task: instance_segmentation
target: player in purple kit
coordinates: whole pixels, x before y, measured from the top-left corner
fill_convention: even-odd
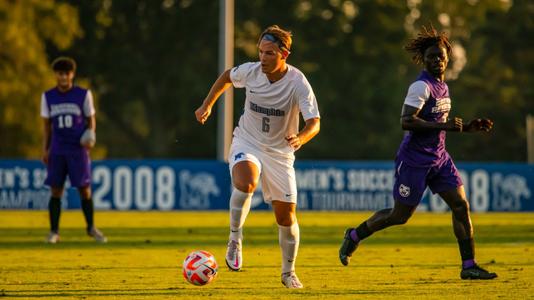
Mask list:
[[[73,85],[76,68],[76,64],[73,59],[65,57],[55,59],[52,65],[56,78],[57,86],[43,93],[41,100],[41,116],[44,122],[43,162],[47,165],[47,177],[44,184],[51,186],[51,196],[49,204],[49,213],[51,230],[47,239],[48,243],[59,243],[59,220],[61,209],[61,202],[66,178],[68,174],[72,186],[77,187],[81,200],[81,205],[87,225],[87,234],[92,237],[98,242],[105,243],[108,239],[94,226],[93,219],[94,212],[91,194],[91,172],[89,150],[94,144],[96,121],[92,95],[90,91]]]
[[[414,55],[412,61],[425,67],[417,79],[409,88],[401,113],[402,128],[407,131],[397,153],[395,162],[394,207],[378,211],[372,216],[356,228],[347,228],[339,253],[340,262],[347,266],[360,241],[368,237],[373,233],[391,226],[405,224],[415,211],[427,186],[435,193],[439,194],[451,209],[454,233],[458,241],[462,262],[462,270],[459,276],[463,279],[492,279],[498,276],[494,273],[488,272],[476,264],[474,257],[473,229],[469,211],[469,205],[459,173],[445,148],[445,131],[462,132],[490,131],[494,123],[487,119],[476,119],[464,124],[461,118],[448,118],[451,102],[447,85],[444,81],[444,75],[452,48],[447,38],[443,33],[439,34],[434,28],[427,29],[423,27],[417,38],[410,40],[405,49]]]

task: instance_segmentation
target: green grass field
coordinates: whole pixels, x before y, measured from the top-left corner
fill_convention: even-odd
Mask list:
[[[207,296],[216,299],[313,299],[330,298],[341,299],[424,298],[489,299],[493,298],[522,299],[534,297],[534,214],[518,213],[473,214],[477,246],[476,257],[480,264],[498,273],[499,278],[492,281],[464,281],[459,278],[459,255],[451,225],[450,214],[417,213],[406,225],[387,229],[376,234],[361,244],[350,266],[344,268],[338,261],[337,252],[345,228],[362,222],[370,213],[303,212],[299,214],[301,242],[296,271],[306,288],[300,290],[288,290],[280,284],[280,255],[277,230],[272,213],[252,211],[245,225],[244,266],[241,272],[228,272],[224,259],[228,230],[227,212],[97,212],[96,222],[109,239],[109,244],[97,244],[84,234],[82,213],[78,211],[65,211],[61,217],[61,244],[51,245],[43,243],[48,229],[47,211],[0,211],[0,298],[81,299],[197,299]],[[186,283],[181,274],[181,263],[189,252],[198,249],[208,250],[214,254],[219,264],[218,278],[209,286],[199,287]]]

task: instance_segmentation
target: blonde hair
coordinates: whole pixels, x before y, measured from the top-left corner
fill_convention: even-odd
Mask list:
[[[258,46],[259,44],[266,34],[269,34],[273,36],[279,41],[278,45],[281,49],[284,48],[288,51],[291,49],[292,41],[292,33],[281,28],[277,25],[272,25],[265,29],[260,36],[258,42]]]

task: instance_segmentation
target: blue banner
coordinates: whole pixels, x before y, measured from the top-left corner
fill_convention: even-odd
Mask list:
[[[106,210],[196,210],[227,209],[231,186],[228,165],[217,161],[171,160],[105,160],[93,162],[92,185],[95,208]],[[393,206],[392,192],[394,175],[393,162],[313,161],[301,161],[296,163],[298,195],[298,206],[300,210],[376,210]],[[534,211],[534,165],[513,163],[457,163],[473,211]],[[44,184],[46,169],[42,162],[23,160],[0,160],[0,209],[47,209],[50,193]],[[427,189],[418,210],[439,212],[448,210],[447,206],[438,195],[432,195]],[[62,203],[64,208],[80,208],[80,200],[76,189],[68,188],[68,181]],[[264,203],[259,185],[251,203],[254,209],[269,209],[268,205]]]

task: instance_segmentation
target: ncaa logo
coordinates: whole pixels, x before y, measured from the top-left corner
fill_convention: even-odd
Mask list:
[[[401,196],[406,198],[407,197],[410,195],[410,187],[406,186],[402,184],[399,187],[399,193]]]

